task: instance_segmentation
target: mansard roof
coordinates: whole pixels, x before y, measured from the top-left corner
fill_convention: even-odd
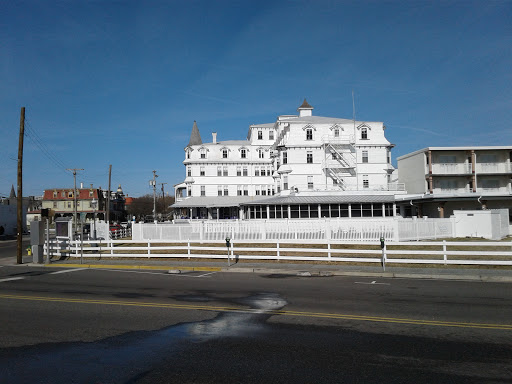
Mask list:
[[[187,146],[198,145],[202,144],[202,140],[198,129],[196,121],[194,121],[194,122],[190,138],[189,142]]]

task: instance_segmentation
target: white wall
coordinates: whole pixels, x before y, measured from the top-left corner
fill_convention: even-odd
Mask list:
[[[427,184],[425,179],[426,171],[426,166],[425,153],[421,152],[410,156],[398,158],[397,163],[399,171],[399,183],[403,183],[407,192],[412,194],[417,193],[424,193],[428,192]]]

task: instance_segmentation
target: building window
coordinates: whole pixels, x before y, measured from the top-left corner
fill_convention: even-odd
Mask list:
[[[77,201],[77,207],[80,207],[80,201]]]
[[[191,187],[188,187],[187,190],[187,196],[190,197],[192,196],[192,192]]]
[[[308,176],[307,178],[308,188],[309,190],[313,190],[313,176]]]
[[[364,128],[361,128],[361,139],[365,140],[368,139],[368,131],[366,127],[362,127]]]
[[[190,159],[190,151],[187,151],[186,154],[187,159]]]
[[[224,158],[228,158],[228,151],[227,149],[223,149],[222,152],[223,159]]]
[[[229,167],[225,166],[223,168],[223,176],[228,176],[228,168]]]
[[[288,190],[288,177],[289,176],[285,175],[283,177],[283,190]]]
[[[263,138],[263,134],[261,130],[259,130],[258,133],[258,140],[262,140]]]
[[[243,194],[244,196],[248,196],[248,187],[249,186],[245,185],[243,187]]]
[[[499,189],[499,180],[495,179],[481,179],[482,187],[484,190],[488,190]]]
[[[243,168],[243,176],[248,176],[248,169],[245,165]]]
[[[306,140],[309,140],[307,141],[313,140],[313,130],[311,128],[307,128],[309,129],[306,129]]]
[[[200,158],[202,159],[206,159],[206,149],[202,148],[201,150],[200,148]]]
[[[440,155],[439,158],[439,162],[445,164],[450,164],[457,163],[457,159],[456,155]]]
[[[269,140],[274,140],[274,132],[275,131],[271,130],[269,132]]]
[[[237,188],[237,196],[242,196],[242,189],[241,185],[238,185]]]
[[[368,163],[368,152],[369,151],[365,150],[363,151],[362,152],[362,162],[364,163]]]
[[[334,131],[334,135],[335,137],[339,137],[339,129],[336,128]]]
[[[222,170],[221,166],[218,166],[217,169],[217,176],[222,176]]]
[[[57,191],[53,191],[53,197],[56,198],[57,198]]]
[[[247,152],[245,148],[241,149],[241,158],[244,158],[244,160],[247,156]]]
[[[53,202],[53,208],[57,208],[57,202]]]
[[[67,208],[71,208],[71,202],[68,202],[67,204]]]
[[[237,166],[237,176],[241,176],[242,175],[242,171],[240,166]]]
[[[265,167],[261,167],[260,177],[261,176],[265,176],[266,174]]]
[[[205,196],[205,186],[201,186],[200,189],[201,187],[201,196]]]
[[[391,153],[389,149],[387,151],[387,163],[390,164],[391,164]]]
[[[93,192],[91,189],[89,192],[89,197],[93,197]]]
[[[260,159],[264,158],[264,150],[262,149],[260,149],[258,150],[259,156]]]
[[[218,188],[218,196],[222,196],[222,186],[219,185]]]
[[[200,176],[205,176],[205,168],[206,167],[202,166],[200,168]]]
[[[363,175],[363,188],[369,188],[369,182],[368,175]]]
[[[308,151],[307,154],[307,162],[308,164],[312,164],[313,162],[313,155],[312,151]]]
[[[282,162],[283,164],[287,164],[287,152],[283,152],[282,155]]]
[[[255,166],[254,169],[254,176],[258,176],[260,175],[259,172],[259,167]]]
[[[258,196],[259,196],[261,192],[261,188],[258,184],[256,187],[255,185],[255,195]]]
[[[226,185],[224,185],[224,196],[228,196],[228,186]]]
[[[261,194],[264,195],[266,195],[266,191],[267,193],[266,188],[265,186],[262,186],[261,190]]]

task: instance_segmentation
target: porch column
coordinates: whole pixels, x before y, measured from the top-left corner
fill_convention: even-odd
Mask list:
[[[438,206],[439,216],[439,218],[444,218],[444,214],[445,214],[444,210],[445,202],[440,202]]]
[[[351,218],[352,216],[351,207],[351,203],[349,203],[348,206],[348,217]]]

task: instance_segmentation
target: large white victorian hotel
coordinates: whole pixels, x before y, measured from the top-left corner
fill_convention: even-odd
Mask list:
[[[212,133],[212,141],[204,144],[195,121],[189,142],[185,149],[186,176],[184,181],[176,186],[175,218],[222,219],[326,218],[351,217],[377,217],[396,216],[395,195],[406,193],[402,184],[392,182],[391,150],[394,146],[385,137],[385,125],[381,122],[367,122],[338,118],[313,116],[313,107],[305,100],[297,110],[299,115],[281,115],[274,123],[250,125],[246,140],[217,140],[217,133]]]

